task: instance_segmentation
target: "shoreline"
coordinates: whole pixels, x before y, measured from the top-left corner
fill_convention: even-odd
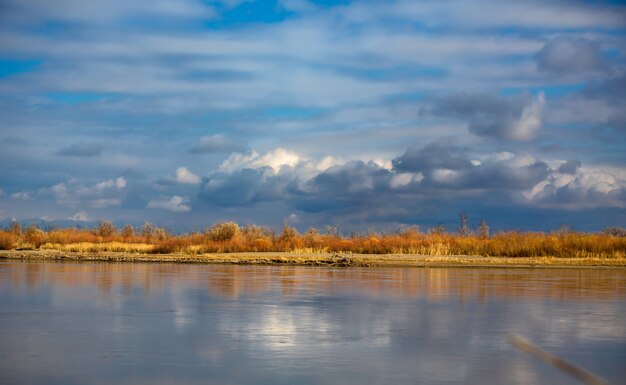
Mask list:
[[[263,252],[194,254],[159,254],[112,252],[71,252],[52,250],[0,250],[0,260],[88,261],[93,262],[178,263],[226,264],[249,265],[289,265],[312,266],[353,267],[479,267],[536,268],[587,268],[626,269],[626,258],[593,258],[520,257],[516,258],[506,257],[466,256],[437,256],[402,254],[365,254],[319,253]]]

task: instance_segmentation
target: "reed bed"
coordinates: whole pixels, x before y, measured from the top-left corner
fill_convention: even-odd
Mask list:
[[[626,258],[626,236],[613,228],[611,232],[589,233],[569,231],[547,232],[528,232],[510,231],[487,235],[448,233],[440,231],[421,232],[416,228],[403,229],[392,233],[377,233],[373,232],[344,236],[335,231],[328,231],[323,234],[313,228],[301,234],[293,227],[285,226],[279,231],[252,225],[241,227],[232,222],[218,223],[205,231],[173,236],[163,229],[147,225],[137,230],[129,226],[119,229],[106,222],[94,229],[56,229],[45,231],[32,226],[24,230],[13,226],[6,230],[0,230],[0,249],[36,249],[76,252],[109,252],[198,255],[212,253],[273,252],[289,252],[295,254],[326,253],[367,254],[413,254],[429,256],[473,256],[527,258],[582,258],[587,259],[610,258]]]

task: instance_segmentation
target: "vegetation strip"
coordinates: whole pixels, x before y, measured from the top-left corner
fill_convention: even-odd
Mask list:
[[[55,260],[125,262],[160,262],[193,263],[248,264],[272,265],[277,264],[319,266],[355,267],[398,266],[433,267],[475,267],[579,267],[626,268],[626,258],[557,258],[551,257],[535,258],[531,257],[523,258],[489,257],[473,256],[435,256],[399,254],[379,255],[354,254],[348,255],[333,253],[321,253],[297,254],[285,252],[267,253],[223,253],[194,255],[184,254],[155,254],[112,252],[100,252],[96,253],[82,252],[67,252],[52,250],[5,250],[0,252],[0,259],[39,260]]]
[[[323,233],[313,228],[301,234],[293,227],[286,225],[279,231],[253,225],[240,226],[233,222],[218,223],[203,231],[177,235],[169,234],[166,230],[146,224],[137,230],[128,224],[119,230],[109,222],[102,222],[93,229],[60,228],[43,230],[33,226],[23,229],[15,222],[5,230],[0,230],[0,249],[4,258],[70,259],[80,260],[190,262],[253,264],[287,264],[349,266],[443,266],[622,266],[626,265],[626,230],[613,227],[599,233],[582,233],[564,229],[554,232],[527,232],[511,231],[492,234],[484,222],[475,233],[462,222],[458,232],[450,234],[440,227],[423,232],[417,226],[401,228],[394,232],[384,233],[369,232],[344,235],[336,228],[330,227]]]

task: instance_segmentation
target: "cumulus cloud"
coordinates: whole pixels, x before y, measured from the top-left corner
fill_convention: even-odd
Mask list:
[[[580,161],[549,161],[557,168],[551,168],[547,162],[525,153],[502,152],[490,154],[470,154],[468,149],[458,146],[450,139],[442,139],[418,148],[411,148],[393,160],[390,169],[370,161],[349,161],[316,170],[313,174],[303,173],[303,169],[315,170],[316,160],[301,161],[297,167],[279,167],[278,171],[261,161],[256,168],[247,167],[263,156],[256,154],[240,155],[235,159],[242,165],[229,172],[220,171],[203,180],[200,199],[212,205],[226,207],[250,207],[263,202],[281,202],[296,213],[322,214],[363,220],[405,216],[429,208],[440,207],[446,202],[461,202],[471,198],[501,204],[522,204],[532,207],[566,207],[566,203],[559,203],[559,199],[572,204],[578,198],[580,207],[610,207],[625,201],[619,180],[608,174],[580,174]]]
[[[436,116],[466,119],[469,131],[477,135],[516,141],[527,141],[535,138],[542,125],[543,110],[546,102],[544,94],[540,92],[534,99],[527,95],[523,95],[512,97],[506,97],[494,94],[470,94],[466,93],[450,95],[446,97],[434,99],[430,105],[423,109],[423,113],[431,114]]]
[[[570,174],[575,175],[580,167],[582,163],[578,160],[574,159],[575,160],[569,160],[560,165],[558,169],[558,172],[564,174]]]
[[[601,207],[609,207],[626,208],[626,181],[618,179],[617,177],[602,170],[586,169],[582,168],[576,175],[568,174],[554,174],[539,183],[529,190],[524,192],[524,196],[530,204],[542,207],[561,208],[572,210]]]
[[[298,179],[297,175],[291,171],[284,170],[279,173],[275,173],[270,167],[262,167],[256,169],[246,168],[229,172],[218,172],[210,176],[203,181],[200,197],[203,201],[213,205],[230,207],[235,206],[243,206],[261,202],[279,200],[283,199],[286,195],[291,186],[297,183]]]
[[[175,174],[175,180],[177,183],[186,184],[199,184],[200,182],[200,177],[191,172],[190,170],[185,167],[180,167],[176,169]]]
[[[278,148],[274,150],[262,155],[253,150],[245,154],[239,153],[233,153],[219,166],[219,170],[223,172],[231,172],[247,168],[255,169],[258,168],[267,167],[271,168],[274,172],[278,172],[283,167],[296,167],[300,162],[304,160],[300,155],[292,151],[282,148]]]
[[[569,74],[585,72],[601,71],[605,71],[607,67],[600,54],[599,47],[597,43],[584,39],[565,36],[559,36],[547,42],[541,50],[537,53],[535,57],[537,68],[540,71],[559,74]]]
[[[412,172],[420,175],[420,183],[424,186],[439,188],[474,189],[514,191],[521,188],[528,188],[542,180],[550,173],[550,168],[546,163],[526,154],[500,153],[485,157],[481,160],[471,159],[464,149],[456,145],[451,140],[443,140],[428,144],[420,149],[409,149],[401,156],[393,160],[394,169],[400,173]]]
[[[190,149],[190,152],[194,154],[220,153],[237,152],[244,152],[248,147],[245,141],[234,140],[226,138],[224,135],[218,134],[211,136],[205,136],[200,138],[199,142]]]
[[[82,141],[77,143],[72,144],[57,151],[55,154],[60,156],[79,157],[92,157],[100,155],[102,153],[103,149],[102,145],[95,143],[87,143]]]
[[[85,185],[74,179],[67,182],[59,183],[45,190],[51,193],[59,204],[70,207],[81,207],[100,208],[120,205],[122,201],[126,184],[126,180],[122,177],[114,179],[110,179],[99,182],[93,185]]]
[[[148,208],[158,209],[162,209],[174,212],[187,212],[191,210],[191,209],[188,205],[184,204],[185,199],[177,195],[175,195],[168,199],[164,199],[150,200],[147,205]]]

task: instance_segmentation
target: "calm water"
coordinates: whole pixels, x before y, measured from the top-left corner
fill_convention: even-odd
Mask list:
[[[570,270],[410,268],[368,269],[203,265],[72,263],[1,261],[0,266],[0,384],[12,384],[446,384],[574,384],[568,376],[513,348],[506,340],[507,333],[515,333],[548,350],[601,375],[616,384],[626,382],[626,270]]]

